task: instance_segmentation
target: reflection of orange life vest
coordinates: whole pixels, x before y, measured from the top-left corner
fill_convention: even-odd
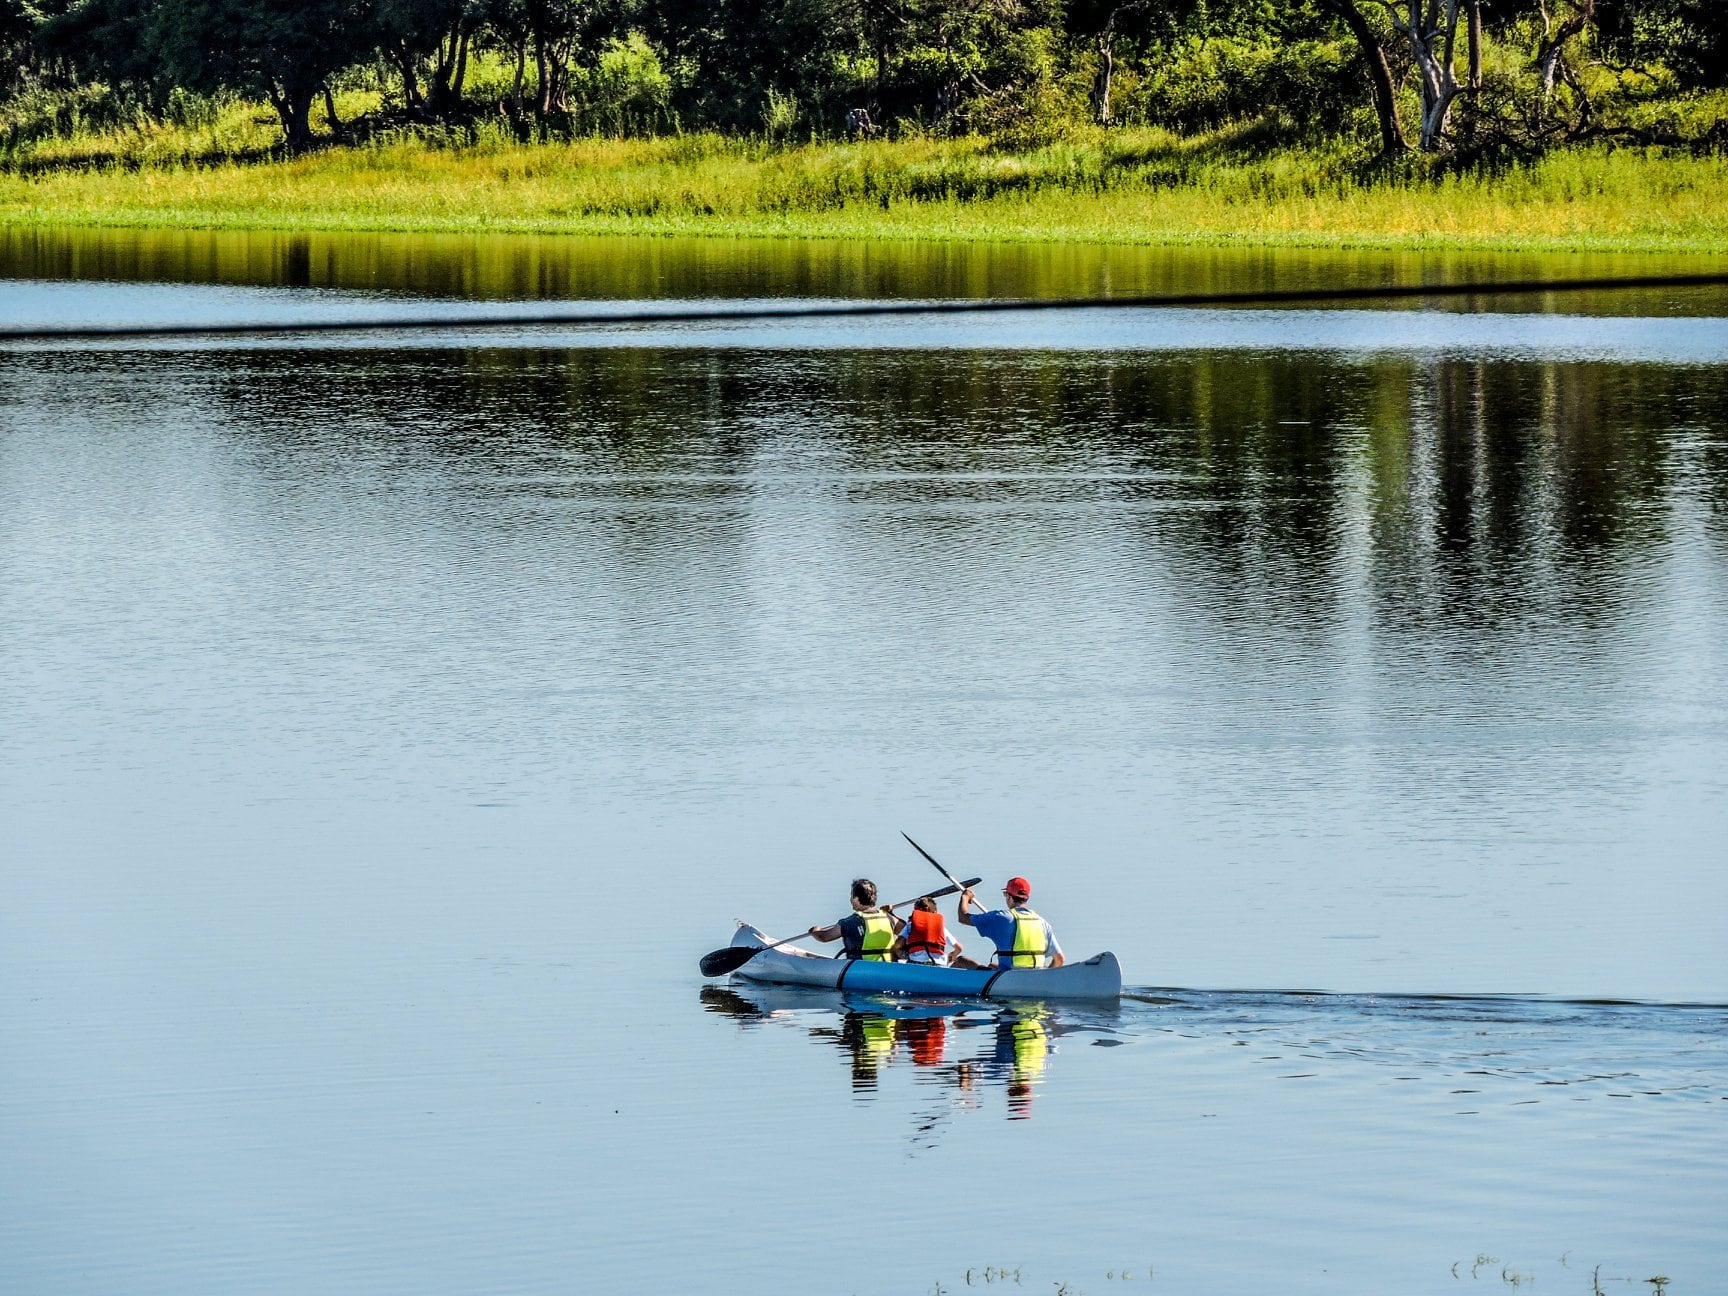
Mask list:
[[[943,1060],[945,1049],[947,1027],[945,1018],[937,1017],[929,1019],[909,1019],[903,1023],[909,1042],[914,1064],[920,1066],[938,1066]]]
[[[927,954],[932,961],[941,962],[946,948],[946,940],[943,916],[938,912],[915,910],[910,915],[906,949],[909,956]]]

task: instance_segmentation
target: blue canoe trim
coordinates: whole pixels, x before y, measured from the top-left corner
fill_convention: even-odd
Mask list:
[[[1121,991],[1120,970],[1113,955],[1104,953],[1060,969],[957,969],[940,965],[821,958],[804,951],[769,950],[733,974],[744,980],[811,986],[850,993],[1011,998],[1116,999]],[[733,939],[733,945],[763,945],[767,938],[757,929],[741,925]]]

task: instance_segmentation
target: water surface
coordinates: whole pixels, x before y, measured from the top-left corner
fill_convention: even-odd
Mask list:
[[[1460,1291],[1710,1290],[1728,1257],[1728,970],[1722,842],[1728,839],[1728,394],[1720,321],[1697,294],[1603,317],[1588,300],[1426,312],[1196,312],[1170,317],[543,334],[7,348],[0,356],[0,1068],[0,1287],[48,1291],[794,1290],[898,1293],[991,1290]],[[1050,292],[1074,279],[1025,253],[944,252],[941,272],[882,253],[759,248],[723,283],[723,259],[614,244],[536,280],[543,242],[484,257],[437,243],[347,242],[298,279],[246,237],[8,239],[4,318],[300,318],[416,303],[461,312],[501,299]],[[1070,954],[1115,949],[1135,994],[1116,1010],[897,1003],[701,984],[694,963],[742,918],[779,932],[834,918],[854,874],[908,896],[935,880],[898,831],[905,828],[957,872],[1028,875]],[[1219,261],[1113,251],[1111,282],[1188,284]],[[1357,276],[1433,270],[1360,260]]]

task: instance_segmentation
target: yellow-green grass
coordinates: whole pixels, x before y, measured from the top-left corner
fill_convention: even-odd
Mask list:
[[[1012,151],[978,140],[921,139],[786,146],[714,136],[521,144],[492,128],[457,146],[404,139],[277,160],[197,162],[129,156],[100,166],[36,158],[32,167],[0,170],[0,224],[169,228],[809,236],[854,239],[954,239],[1501,249],[1728,252],[1728,160],[1634,149],[1568,151],[1498,173],[1432,174],[1419,168],[1375,178],[1364,171],[1354,146],[1255,153],[1229,133],[1186,140],[1161,131],[1078,132],[1059,143]]]

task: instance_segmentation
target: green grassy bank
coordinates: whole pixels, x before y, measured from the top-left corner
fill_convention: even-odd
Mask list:
[[[1258,147],[1251,130],[1184,139],[1159,130],[1078,133],[1059,143],[1015,150],[971,138],[781,145],[709,135],[524,145],[487,132],[455,144],[403,138],[283,159],[201,161],[189,150],[138,137],[101,149],[0,163],[0,224],[166,228],[661,234],[1334,246],[1347,247],[1728,252],[1728,159],[1635,149],[1567,151],[1500,172],[1436,172],[1415,161],[1393,172],[1368,169],[1355,145],[1331,149]]]

